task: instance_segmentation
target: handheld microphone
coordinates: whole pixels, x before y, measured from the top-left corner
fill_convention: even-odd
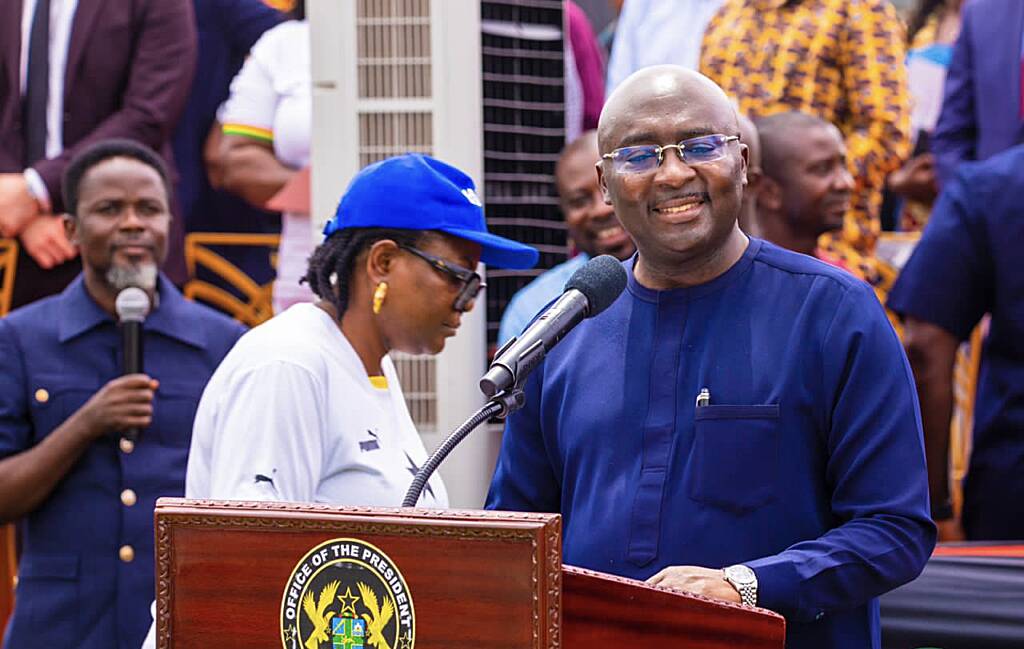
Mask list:
[[[601,255],[591,260],[575,272],[566,284],[563,294],[534,321],[521,335],[505,344],[497,353],[490,367],[479,383],[481,390],[488,398],[514,387],[521,387],[527,376],[545,356],[548,351],[582,320],[600,313],[614,302],[625,288],[627,281],[627,274],[620,261],[609,255]]]
[[[148,314],[151,306],[149,297],[143,289],[136,287],[128,287],[119,292],[115,301],[115,309],[121,325],[122,333],[122,349],[123,353],[122,370],[123,375],[134,374],[143,372],[143,354],[142,325],[145,318]],[[139,432],[136,428],[123,431],[123,437],[133,442],[138,438]]]

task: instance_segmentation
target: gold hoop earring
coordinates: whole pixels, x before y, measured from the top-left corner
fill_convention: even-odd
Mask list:
[[[379,314],[387,295],[388,288],[388,284],[382,281],[377,286],[374,292],[372,306],[373,314]]]

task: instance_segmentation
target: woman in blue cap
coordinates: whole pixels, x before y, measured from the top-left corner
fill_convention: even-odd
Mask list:
[[[470,310],[483,284],[475,269],[479,261],[498,267],[529,268],[539,256],[533,248],[487,233],[482,207],[471,179],[459,170],[427,156],[409,154],[373,164],[357,174],[324,231],[327,239],[312,254],[305,279],[319,299],[315,304],[297,304],[243,336],[216,371],[202,397],[195,421],[186,485],[187,497],[314,502],[357,505],[398,506],[413,477],[409,467],[422,465],[427,455],[410,417],[388,352],[395,350],[416,354],[438,354],[460,325],[462,314]],[[439,477],[433,478],[420,503],[427,507],[447,507],[447,495]]]
[[[439,354],[484,285],[475,269],[479,261],[503,268],[529,268],[537,262],[537,250],[487,232],[482,207],[471,179],[461,171],[428,156],[408,154],[370,165],[355,176],[324,232],[326,239],[313,253],[304,279],[320,300],[295,305],[242,336],[214,373],[202,396],[195,417],[186,480],[187,498],[307,502],[341,505],[399,506],[414,474],[409,469],[423,464],[427,455],[410,416],[388,352],[395,350],[416,354]],[[424,507],[448,507],[447,493],[436,473],[424,490],[420,503]],[[156,647],[152,626],[143,648]]]
[[[292,502],[397,507],[413,480],[412,466],[421,466],[428,456],[405,403],[388,351],[437,354],[459,327],[462,314],[470,310],[483,284],[475,270],[478,261],[503,268],[527,268],[537,263],[538,251],[488,232],[472,180],[460,170],[426,156],[406,155],[376,163],[357,173],[324,231],[327,239],[313,252],[305,278],[319,301],[294,305],[244,335],[221,362],[204,391],[196,415],[185,480],[185,496],[194,499]],[[447,508],[447,492],[436,474],[425,487],[420,506]],[[152,625],[142,649],[156,647],[155,631]]]

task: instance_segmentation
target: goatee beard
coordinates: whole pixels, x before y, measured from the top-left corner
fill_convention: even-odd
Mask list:
[[[158,269],[155,263],[142,263],[137,265],[123,266],[113,266],[106,272],[106,279],[109,285],[117,292],[129,287],[137,287],[149,291],[155,290],[158,276]]]

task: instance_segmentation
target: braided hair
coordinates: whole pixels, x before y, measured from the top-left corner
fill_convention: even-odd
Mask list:
[[[423,237],[426,231],[388,228],[352,228],[338,231],[317,247],[309,259],[307,273],[300,279],[300,283],[307,282],[314,293],[334,306],[339,320],[348,307],[350,283],[357,257],[379,240],[391,240],[400,245],[415,246]]]

